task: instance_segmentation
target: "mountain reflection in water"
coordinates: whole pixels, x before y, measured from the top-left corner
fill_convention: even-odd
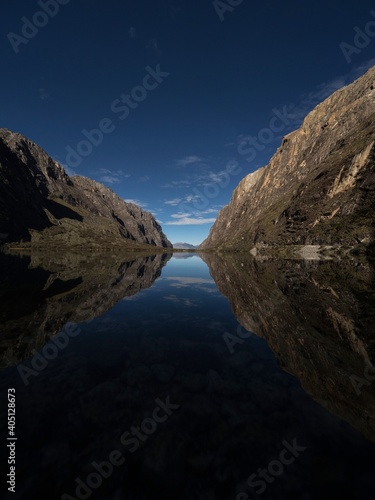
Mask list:
[[[60,499],[65,493],[76,499],[77,477],[86,484],[87,477],[96,470],[91,463],[108,461],[112,451],[118,450],[126,460],[92,490],[92,499],[223,499],[250,498],[275,499],[374,499],[373,468],[375,445],[375,385],[363,376],[374,361],[374,304],[373,269],[367,261],[317,262],[290,261],[262,262],[247,257],[201,254],[206,263],[196,254],[187,259],[164,256],[68,255],[60,256],[2,256],[1,317],[2,393],[15,386],[17,406],[17,492],[8,498]],[[305,449],[281,474],[270,478],[262,495],[246,484],[249,477],[279,457],[285,443],[295,441]],[[29,375],[26,386],[20,374],[20,367],[31,368],[35,351],[40,354],[67,322],[76,322],[80,332],[39,371]],[[153,416],[158,401],[175,405],[168,418],[137,439],[132,432]],[[120,441],[125,432],[133,439],[131,446]],[[353,375],[366,382],[360,388]],[[229,350],[228,339],[237,339]]]

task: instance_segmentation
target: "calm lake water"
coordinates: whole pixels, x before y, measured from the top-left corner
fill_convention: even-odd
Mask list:
[[[6,408],[8,387],[16,390],[16,493],[8,493],[3,474],[4,499],[64,499],[147,500],[156,499],[207,500],[284,499],[313,500],[318,499],[363,500],[375,498],[375,303],[373,267],[366,261],[304,261],[264,262],[239,255],[225,256],[178,254],[143,258],[70,254],[65,255],[1,256],[1,407]],[[2,424],[2,463],[7,474],[6,428]]]

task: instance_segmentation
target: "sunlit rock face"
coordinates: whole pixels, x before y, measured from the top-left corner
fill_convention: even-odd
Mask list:
[[[250,249],[258,244],[299,245],[368,245],[375,240],[373,220],[375,192],[375,67],[354,83],[336,92],[308,114],[300,128],[284,137],[281,145],[267,166],[245,177],[234,191],[231,202],[221,210],[208,238],[202,243],[201,248]]]
[[[146,245],[164,247],[173,247],[152,215],[131,203],[127,203],[116,195],[112,190],[93,180],[78,176],[69,177],[64,169],[37,145],[25,137],[5,129],[0,129],[0,243],[24,241],[34,246],[79,246],[90,247],[133,246]]]
[[[375,347],[374,343],[375,315],[374,268],[367,261],[325,262],[302,261],[262,262],[233,255],[223,257],[207,254],[202,254],[219,289],[230,301],[233,312],[238,320],[245,328],[266,339],[284,369],[298,378],[306,391],[332,412],[349,422],[371,439],[375,441]]]

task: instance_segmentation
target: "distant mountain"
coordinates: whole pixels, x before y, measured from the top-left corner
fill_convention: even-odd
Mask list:
[[[188,243],[182,242],[178,242],[173,244],[173,248],[178,249],[196,249],[199,247]]]
[[[322,245],[361,246],[371,248],[375,241],[374,211],[375,207],[375,67],[352,84],[337,91],[308,114],[300,128],[284,137],[280,146],[268,165],[245,177],[234,191],[231,202],[220,211],[207,239],[201,245],[202,249],[249,250],[291,245]]]
[[[115,194],[112,190],[93,180],[80,176],[69,177],[63,168],[34,143],[22,135],[0,128],[0,243],[17,242],[27,246],[40,247],[72,247],[109,248],[115,246],[134,248],[160,247],[171,248],[171,244],[152,215],[133,204],[127,203]]]

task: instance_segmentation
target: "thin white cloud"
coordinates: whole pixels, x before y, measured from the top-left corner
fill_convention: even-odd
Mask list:
[[[141,182],[146,182],[150,181],[151,178],[147,175],[140,177],[139,180]]]
[[[207,286],[197,286],[196,288],[201,291],[205,292],[209,294],[219,294],[220,296],[220,293],[215,286],[211,288]]]
[[[179,188],[190,188],[192,184],[193,183],[189,180],[185,179],[186,180],[176,181],[172,181],[161,186],[163,188],[170,188],[174,189]]]
[[[213,279],[211,278],[187,277],[175,277],[163,278],[171,282],[169,286],[173,288],[181,289],[188,288],[193,288],[196,290],[210,294],[220,294]],[[173,302],[177,302],[178,298],[173,294],[168,297],[170,298],[164,297],[164,298]]]
[[[179,213],[175,214],[172,214],[171,217],[175,219],[184,219],[191,216],[193,214],[187,213]]]
[[[101,175],[99,178],[100,181],[104,183],[112,185],[121,183],[123,179],[129,178],[131,174],[126,174],[121,170],[117,170],[117,171],[104,168],[100,168],[97,173]]]
[[[141,201],[142,200],[134,199],[127,199],[127,198],[123,200],[127,203],[130,203],[138,206],[144,208],[148,206],[148,204]]]
[[[188,307],[195,307],[200,303],[197,301],[192,301],[191,299],[185,298],[179,298],[175,295],[169,295],[171,296],[166,296],[162,298],[165,300],[166,300],[170,301],[174,303],[180,303]]]
[[[68,176],[72,177],[78,175],[73,169],[66,165],[63,165],[64,170],[65,170],[68,175]]]
[[[229,174],[227,170],[222,170],[218,172],[214,172],[210,171],[206,176],[202,176],[200,181],[204,184],[214,184],[222,182],[223,180],[227,178]]]
[[[166,205],[175,206],[179,205],[182,201],[182,199],[180,198],[176,198],[174,199],[165,201],[164,204]]]
[[[364,62],[358,66],[355,67],[353,71],[353,74],[354,78],[357,78],[361,76],[371,68],[375,65],[375,58],[373,58],[369,60]]]
[[[201,197],[197,195],[193,195],[189,194],[191,195],[187,195],[184,200],[187,203],[192,203],[196,201],[200,201],[201,199]]]
[[[279,111],[285,107],[286,107],[290,123],[286,128],[283,134],[296,129],[301,126],[303,121],[309,113],[318,105],[335,92],[350,84],[365,73],[369,69],[375,65],[375,57],[353,68],[349,73],[342,75],[320,84],[312,91],[306,94],[301,95],[298,103],[294,104],[289,103],[283,106],[278,106]],[[243,134],[237,137],[237,144],[240,146],[247,143],[251,136]],[[282,135],[278,136],[275,136],[275,141],[279,141]]]
[[[294,108],[290,114],[294,116],[294,125],[299,126],[310,111],[335,92],[350,84],[365,73],[369,69],[375,65],[375,59],[371,59],[352,69],[348,74],[339,76],[327,82],[324,82],[317,86],[315,90],[307,94],[302,96],[300,104]]]
[[[181,203],[188,204],[201,201],[201,197],[197,195],[195,195],[189,194],[182,198],[175,198],[170,200],[166,200],[164,203],[165,205],[176,206],[180,205]]]
[[[209,214],[218,213],[219,209],[212,208],[210,209],[209,209],[202,211],[199,212],[200,215],[205,215]]]
[[[205,224],[214,223],[216,219],[214,218],[203,218],[197,217],[199,218],[189,217],[185,217],[175,220],[164,222],[164,225],[171,225],[169,226],[176,225],[201,225]]]
[[[117,184],[121,182],[119,179],[119,178],[111,176],[104,176],[100,177],[100,179],[101,181],[107,184]]]
[[[176,281],[180,284],[184,285],[188,285],[195,284],[193,285],[208,284],[213,284],[215,280],[208,278],[188,277],[180,277],[176,276],[174,277],[169,277],[165,278],[166,280],[171,281]]]
[[[130,37],[130,38],[134,39],[136,36],[136,28],[134,27],[130,27],[128,31],[128,33]]]
[[[176,161],[176,164],[181,167],[186,167],[186,166],[198,163],[201,163],[205,161],[204,159],[199,157],[195,155],[190,155],[192,156],[187,156],[183,158]]]

